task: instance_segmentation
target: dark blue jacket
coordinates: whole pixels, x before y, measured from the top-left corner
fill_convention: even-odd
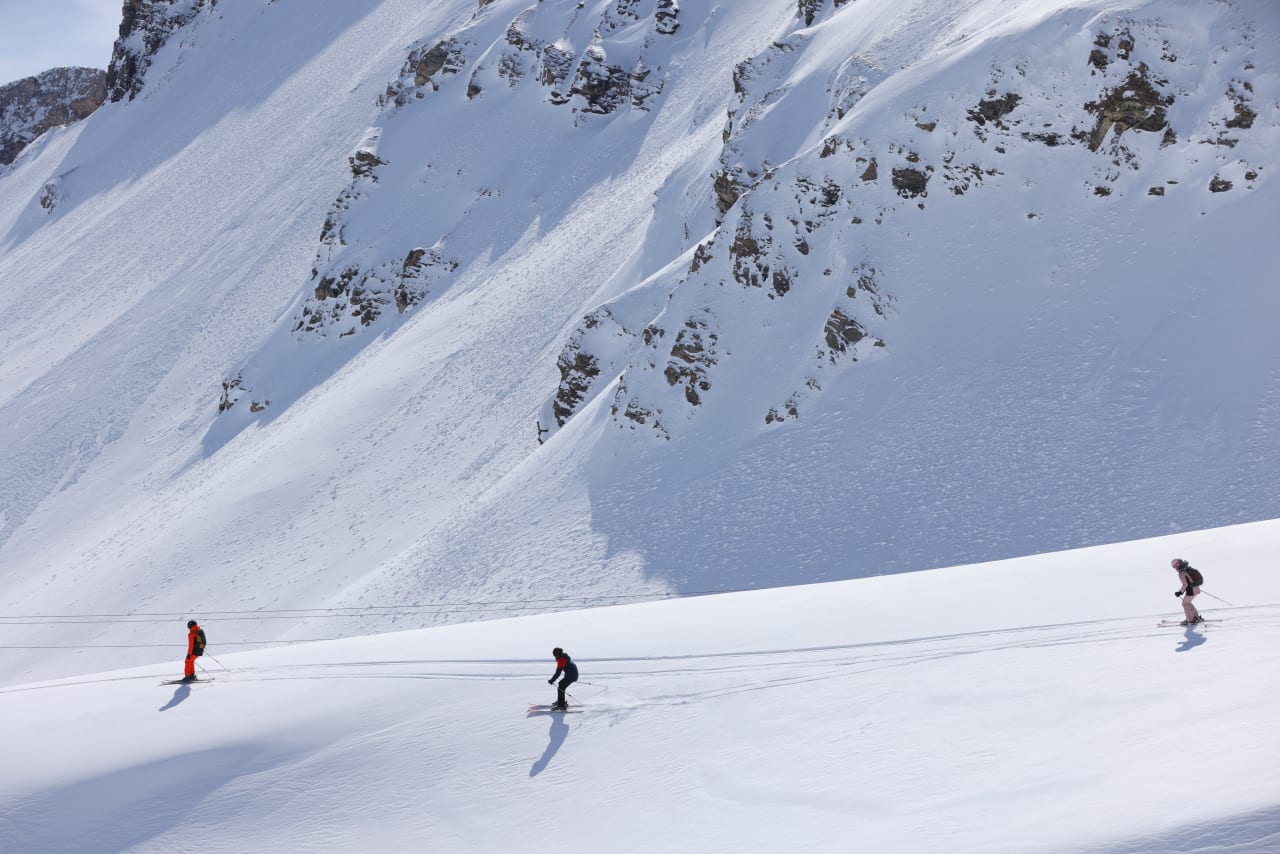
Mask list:
[[[566,652],[556,659],[557,668],[552,678],[553,681],[563,673],[565,677],[565,682],[573,682],[578,680],[578,668]]]

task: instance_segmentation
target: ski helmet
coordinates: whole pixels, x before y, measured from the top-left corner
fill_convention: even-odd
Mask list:
[[[187,624],[188,628],[193,628],[197,626],[197,622],[194,620],[189,620]]]
[[[553,656],[558,657],[562,656],[564,653],[561,647],[555,647],[552,652]]]
[[[1176,558],[1171,561],[1171,566],[1176,569],[1180,569],[1185,562],[1181,558]]]

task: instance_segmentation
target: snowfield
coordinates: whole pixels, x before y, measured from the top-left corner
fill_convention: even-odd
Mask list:
[[[0,781],[0,850],[17,852],[496,851],[566,846],[594,852],[1274,852],[1280,845],[1280,738],[1274,726],[1276,649],[1280,648],[1280,523],[1269,522],[950,569],[501,620],[239,653],[218,648],[223,626],[208,619],[211,684],[157,686],[179,671],[186,631],[180,619],[163,629],[174,640],[171,660],[145,667],[0,689],[5,773]],[[1168,559],[1179,554],[1204,570],[1207,587],[1236,606],[1198,597],[1212,624],[1157,628],[1158,619],[1179,614]],[[574,715],[525,714],[526,704],[552,700],[550,648],[561,645],[582,669]]]
[[[1280,852],[1280,687],[1275,676],[1280,626],[1280,287],[1280,23],[1275,0],[217,0],[140,0],[119,51],[141,75],[112,78],[126,98],[32,141],[0,179],[0,852],[486,852],[540,848],[596,852]],[[1174,555],[1207,573],[1209,625],[1157,627],[1177,609]],[[560,717],[525,709],[552,698],[550,649],[560,644],[580,663],[579,709]],[[210,639],[209,683],[176,687],[187,618],[200,618]]]

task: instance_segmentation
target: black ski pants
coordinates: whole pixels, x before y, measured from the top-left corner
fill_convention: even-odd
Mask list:
[[[558,703],[562,705],[566,704],[566,691],[570,685],[578,680],[565,677],[557,684],[558,699]]]

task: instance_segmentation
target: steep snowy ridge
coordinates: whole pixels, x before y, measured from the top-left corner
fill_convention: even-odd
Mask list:
[[[1280,516],[1280,351],[1275,346],[1278,191],[1271,177],[1280,145],[1280,31],[1269,2],[1111,2],[664,0],[307,3],[290,1],[139,3],[122,33],[112,101],[81,124],[44,134],[0,183],[0,613],[67,614],[522,600],[713,590],[829,580],[1020,555]],[[236,642],[332,637],[405,626],[404,618],[377,614],[246,627]],[[143,652],[15,652],[0,671],[29,678],[141,662]],[[88,625],[81,640],[132,646],[151,642],[151,624]],[[16,643],[63,646],[61,628],[5,626]],[[416,612],[413,626],[470,618],[443,607]]]
[[[1226,5],[1194,10],[1173,28],[1156,16],[1043,6],[1008,17],[983,4],[933,15],[927,5],[861,3],[844,9],[739,65],[719,171],[686,222],[727,217],[691,254],[586,315],[557,359],[561,385],[538,418],[543,440],[599,394],[616,425],[660,438],[679,433],[690,449],[654,450],[612,437],[601,440],[606,475],[591,481],[592,528],[618,559],[635,547],[651,570],[700,590],[726,577],[803,580],[843,571],[839,563],[881,568],[944,561],[943,554],[1077,542],[1101,531],[1179,525],[1210,492],[1221,491],[1222,508],[1273,507],[1267,433],[1277,407],[1276,353],[1253,309],[1273,310],[1269,253],[1257,230],[1276,210],[1261,178],[1276,138],[1274,68],[1258,65],[1254,29],[1268,22]],[[483,504],[454,545],[433,540],[413,563],[498,567],[527,562],[577,566],[581,539],[545,522],[546,506],[562,488],[537,487],[556,460]],[[752,435],[808,408],[818,424],[766,439]],[[1239,121],[1242,90],[1273,106],[1266,122]],[[1200,330],[1236,328],[1245,349],[1229,356]],[[1217,411],[1252,414],[1231,428],[1195,426]],[[943,552],[920,547],[920,528],[940,532]],[[814,410],[816,395],[834,386],[839,402]],[[1202,59],[1209,32],[1225,56]],[[883,355],[873,375],[847,368]],[[1224,194],[1223,173],[1250,177]],[[1203,236],[1194,249],[1179,237],[1190,229]],[[850,61],[847,45],[868,44]]]

